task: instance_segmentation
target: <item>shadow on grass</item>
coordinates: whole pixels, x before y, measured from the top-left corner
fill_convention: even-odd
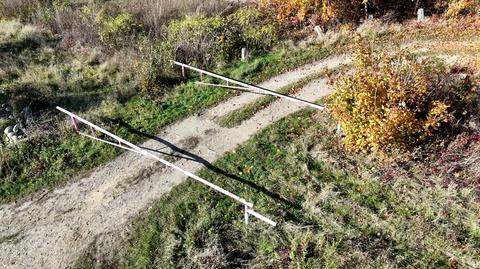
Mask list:
[[[0,42],[0,53],[13,53],[17,54],[22,52],[26,50],[36,50],[42,47],[47,46],[55,46],[59,42],[59,38],[47,37],[43,36],[38,38],[40,39],[30,38],[17,39],[9,41]]]
[[[92,108],[100,105],[104,98],[105,94],[102,92],[96,92],[92,93],[78,93],[68,94],[56,96],[54,100],[50,102],[51,106],[50,108],[53,109],[57,106],[63,107],[69,109],[74,112],[82,112],[87,111]]]
[[[29,64],[38,61],[38,53],[41,48],[48,47],[55,48],[59,42],[59,38],[47,37],[43,37],[39,40],[32,38],[27,38],[18,40],[6,41],[0,42],[0,67],[5,68],[16,67],[24,67]]]
[[[16,54],[20,53],[25,50],[35,50],[41,47],[43,47],[42,46],[41,42],[37,42],[36,40],[28,39],[21,39],[23,40],[18,40],[3,42],[0,43],[0,53],[12,53]]]
[[[214,165],[207,160],[193,153],[181,148],[166,140],[156,136],[145,133],[134,128],[129,124],[117,119],[106,119],[109,121],[122,127],[127,129],[131,133],[150,139],[154,140],[164,145],[177,154],[164,152],[160,150],[156,150],[147,148],[143,148],[146,150],[154,151],[161,154],[198,162],[211,171],[248,186],[259,192],[264,194],[276,201],[281,203],[291,209],[299,211],[303,208],[301,206],[282,197],[277,193],[271,191],[264,187],[259,185],[254,182],[245,179],[237,175],[233,174]],[[291,219],[297,219],[297,217],[287,211],[287,216]]]
[[[41,111],[46,109],[50,110],[54,110],[55,106],[63,107],[77,113],[91,109],[93,107],[98,107],[102,101],[105,94],[104,92],[84,93],[66,93],[68,94],[56,93],[53,89],[51,95],[48,89],[45,94],[41,88],[35,86],[35,85],[21,84],[15,88],[9,90],[7,94],[0,94],[0,102],[6,102],[13,108],[15,113],[20,111],[25,107],[29,107],[34,111]]]

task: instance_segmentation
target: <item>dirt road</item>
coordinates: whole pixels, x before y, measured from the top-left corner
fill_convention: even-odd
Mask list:
[[[47,193],[37,193],[25,202],[0,205],[0,263],[2,268],[64,268],[72,264],[83,251],[95,240],[99,240],[106,235],[121,232],[129,221],[151,205],[158,198],[167,193],[175,186],[185,181],[184,175],[131,152],[127,152],[105,165],[94,170],[86,177]],[[189,171],[195,172],[202,168],[205,162],[212,162],[245,141],[259,130],[295,111],[301,110],[304,106],[280,99],[237,127],[229,129],[221,127],[215,123],[215,119],[260,97],[258,94],[244,93],[225,102],[201,114],[187,118],[167,128],[155,138],[143,143],[142,147],[157,151],[170,152],[178,152],[179,148],[187,150],[197,160],[178,159],[173,163]],[[276,77],[259,86],[275,90],[301,79],[326,67],[333,68],[346,62],[345,58],[335,57],[314,63]],[[325,80],[317,80],[309,84],[295,96],[311,101],[317,100],[330,92]]]

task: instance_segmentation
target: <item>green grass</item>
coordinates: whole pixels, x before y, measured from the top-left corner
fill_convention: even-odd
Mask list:
[[[254,57],[246,62],[239,61],[226,68],[223,73],[235,79],[240,79],[250,83],[258,83],[266,80],[274,76],[311,62],[325,58],[331,54],[330,50],[320,45],[313,45],[307,48],[289,49],[282,49],[266,54]]]
[[[251,225],[244,225],[241,205],[194,181],[190,181],[178,186],[167,196],[158,201],[148,213],[134,224],[134,231],[117,256],[117,260],[108,264],[124,268],[230,268],[245,267],[270,268],[452,268],[458,262],[460,268],[480,265],[480,209],[474,191],[456,186],[424,186],[410,178],[398,178],[394,181],[384,182],[372,176],[361,177],[344,169],[343,160],[337,157],[337,141],[333,133],[334,123],[324,114],[306,110],[287,117],[263,131],[233,152],[227,154],[214,164],[223,174],[204,169],[200,175],[254,203],[256,210],[279,221],[279,227],[273,228],[255,219]],[[87,264],[92,260],[83,256],[78,265]],[[373,164],[365,164],[367,171]]]
[[[223,127],[231,128],[240,125],[244,121],[250,118],[254,115],[259,111],[273,103],[277,98],[272,96],[267,96],[259,99],[240,108],[234,110],[226,115],[219,118],[218,120],[218,124]],[[304,87],[309,83],[314,80],[325,77],[330,74],[338,72],[344,69],[344,67],[340,67],[333,70],[324,70],[310,75],[302,79],[284,87],[276,91],[282,94],[293,94],[297,91]]]
[[[46,116],[36,122],[42,127],[32,133],[27,141],[13,147],[0,147],[2,158],[0,162],[0,201],[7,202],[44,188],[52,188],[75,176],[79,176],[119,155],[122,151],[76,136],[63,122],[63,116],[51,117],[57,113],[54,108],[56,104],[90,119],[132,142],[139,143],[146,140],[146,135],[154,135],[162,128],[197,111],[210,107],[234,95],[234,92],[208,87],[197,88],[194,83],[196,76],[183,84],[161,86],[168,89],[163,97],[159,98],[135,91],[137,76],[126,72],[117,64],[104,63],[94,60],[88,53],[76,55],[65,51],[56,51],[55,43],[39,41],[32,47],[20,44],[24,38],[18,28],[24,26],[14,24],[12,34],[1,35],[0,46],[6,53],[0,56],[3,61],[1,66],[6,72],[5,79],[0,82],[0,98],[13,100],[20,96],[29,96],[28,104],[36,104],[32,109],[42,110]],[[254,83],[328,55],[328,50],[320,46],[313,46],[308,48],[292,50],[278,50],[252,58],[250,61],[234,63],[216,71],[222,74]],[[117,98],[113,96],[122,95],[126,91],[128,98]],[[1,122],[1,126],[6,126],[12,122]]]

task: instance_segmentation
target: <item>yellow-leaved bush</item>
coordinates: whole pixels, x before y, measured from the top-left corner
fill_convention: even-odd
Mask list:
[[[260,8],[271,10],[275,15],[276,19],[282,24],[291,24],[295,25],[304,23],[309,19],[311,24],[326,24],[334,22],[349,22],[356,21],[361,17],[365,15],[363,12],[363,8],[368,1],[364,0],[355,0],[351,1],[343,0],[257,0]]]
[[[367,44],[360,42],[356,49],[353,73],[345,74],[333,83],[335,91],[327,100],[327,107],[333,116],[341,125],[344,136],[343,141],[346,148],[353,151],[386,151],[392,149],[399,149],[404,150],[411,146],[432,136],[445,125],[450,123],[453,118],[448,95],[449,87],[445,81],[446,73],[431,60],[419,59],[412,55],[405,52],[399,52],[391,54],[375,51]]]
[[[445,14],[445,16],[451,18],[458,17],[459,15],[480,13],[480,1],[478,0],[446,0],[448,1],[443,0],[448,3],[448,8]]]

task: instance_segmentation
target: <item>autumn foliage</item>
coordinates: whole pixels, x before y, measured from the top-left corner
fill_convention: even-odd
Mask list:
[[[460,15],[480,13],[480,1],[478,0],[441,0],[437,1],[437,6],[443,6],[447,8],[445,14],[446,17],[451,18],[456,17]]]
[[[299,24],[303,23],[316,24],[326,24],[339,21],[353,21],[358,19],[362,16],[361,11],[365,2],[361,0],[345,1],[347,0],[258,0],[260,7],[266,9],[270,9],[275,15],[278,21],[283,24]]]
[[[480,0],[437,0],[415,1],[402,1],[398,0],[394,1],[382,0],[353,0],[349,1],[345,0],[258,0],[259,7],[268,11],[267,13],[273,14],[276,20],[285,26],[314,25],[330,25],[338,23],[357,23],[369,15],[376,17],[390,16],[396,19],[408,19],[416,16],[417,8],[424,8],[427,13],[443,14],[449,18],[456,17],[460,15],[480,13]]]
[[[356,51],[354,72],[343,76],[334,83],[335,92],[328,99],[327,106],[336,120],[341,124],[344,135],[344,146],[353,151],[372,151],[394,149],[406,149],[410,146],[434,135],[444,126],[450,123],[453,118],[448,93],[450,88],[444,79],[447,75],[432,61],[423,59],[421,60],[410,54],[403,52],[393,54],[381,53],[360,42]]]

